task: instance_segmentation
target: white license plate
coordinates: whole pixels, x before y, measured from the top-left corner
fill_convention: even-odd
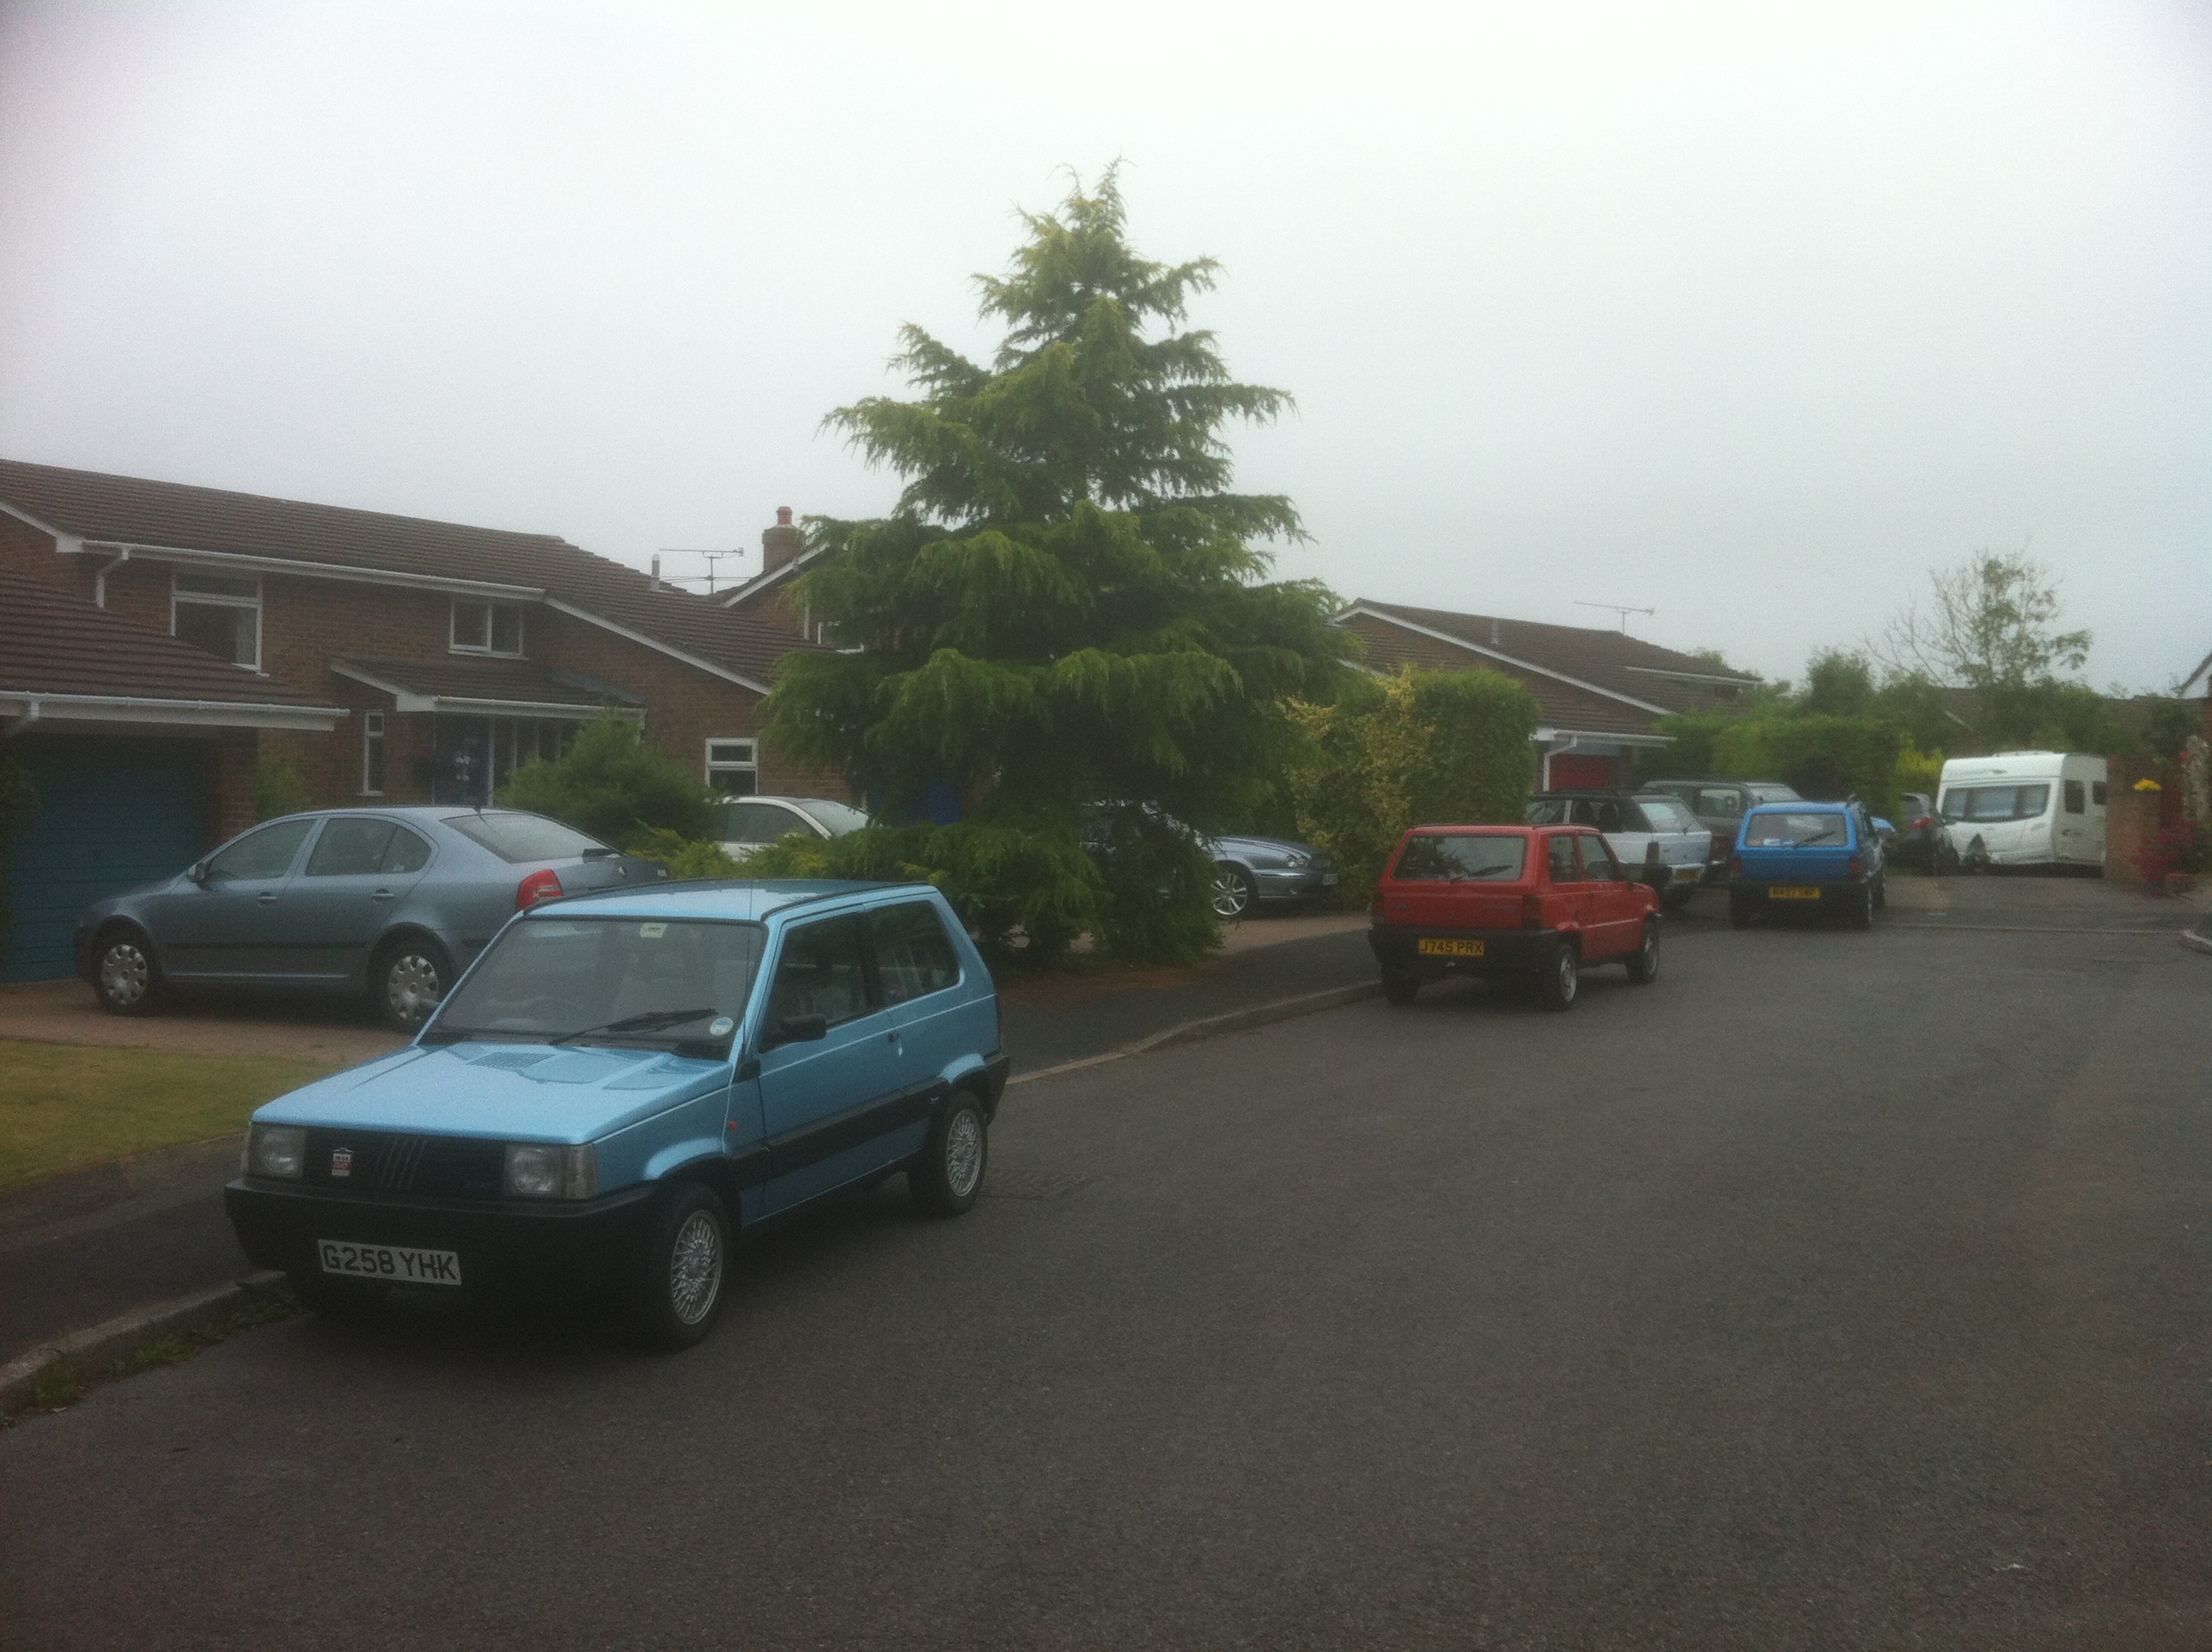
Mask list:
[[[322,1272],[328,1274],[395,1283],[460,1286],[462,1280],[458,1254],[451,1251],[326,1240],[318,1242]]]
[[[1334,886],[1338,881],[1339,875],[1335,872],[1330,872],[1323,874],[1322,882],[1325,887]]]

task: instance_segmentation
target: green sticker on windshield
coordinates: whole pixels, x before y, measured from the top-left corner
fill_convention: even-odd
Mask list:
[[[659,938],[665,935],[667,926],[665,922],[651,922],[640,924],[639,933],[641,938]]]

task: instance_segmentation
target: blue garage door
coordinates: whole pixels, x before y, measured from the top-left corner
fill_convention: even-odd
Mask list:
[[[40,800],[38,812],[6,854],[7,896],[15,923],[0,946],[0,981],[66,978],[74,972],[73,935],[76,916],[88,902],[126,888],[175,875],[201,853],[207,748],[200,742],[153,739],[64,738],[27,736],[13,742],[12,750],[28,769]]]

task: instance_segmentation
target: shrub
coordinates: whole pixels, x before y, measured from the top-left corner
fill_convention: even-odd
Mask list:
[[[920,881],[938,886],[980,944],[994,957],[1034,965],[1057,960],[1078,935],[1098,925],[1102,878],[1073,825],[1018,826],[970,820],[947,825],[876,825],[834,839],[808,839],[794,834],[756,853],[744,865],[748,877]]]
[[[1101,847],[1094,933],[1102,950],[1127,961],[1168,964],[1194,963],[1219,946],[1219,926],[1207,902],[1213,865],[1187,831],[1177,829],[1156,811],[1127,806],[1105,811],[1093,829]]]
[[[672,879],[709,879],[745,877],[749,873],[714,840],[690,840],[664,828],[647,828],[632,835],[623,849],[630,856],[657,861],[667,866]]]
[[[497,795],[500,805],[548,815],[611,844],[629,841],[643,830],[661,829],[687,840],[705,840],[712,829],[714,793],[681,763],[645,743],[635,722],[610,713],[583,726],[566,753],[555,761],[536,760],[520,768]]]
[[[1921,751],[1909,733],[1903,734],[1895,771],[1895,792],[1913,791],[1934,797],[1938,790],[1945,755],[1941,750]]]
[[[1299,707],[1292,714],[1310,738],[1306,756],[1290,777],[1302,835],[1336,859],[1346,898],[1367,899],[1394,845],[1410,825],[1522,822],[1534,768],[1535,702],[1523,685],[1498,673],[1475,670],[1454,672],[1410,671],[1378,683],[1371,679],[1346,689],[1334,705]]]
[[[254,800],[258,822],[303,811],[312,805],[307,787],[296,768],[283,757],[264,754],[257,756],[254,772]]]
[[[1856,795],[1876,814],[1887,815],[1893,806],[1898,763],[1905,736],[1893,724],[1875,718],[1808,715],[1741,721],[1719,732],[1712,749],[1717,773],[1782,780],[1808,799],[1838,799]]]

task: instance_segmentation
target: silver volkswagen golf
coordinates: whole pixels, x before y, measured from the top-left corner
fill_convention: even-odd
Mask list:
[[[659,863],[628,857],[570,827],[534,813],[443,806],[337,810],[286,817],[253,827],[175,877],[92,903],[76,926],[76,971],[92,985],[103,1007],[118,1015],[143,1015],[157,1006],[170,987],[365,997],[377,1014],[402,1030],[419,1026],[453,981],[514,912],[563,895],[651,884],[668,878]]]

